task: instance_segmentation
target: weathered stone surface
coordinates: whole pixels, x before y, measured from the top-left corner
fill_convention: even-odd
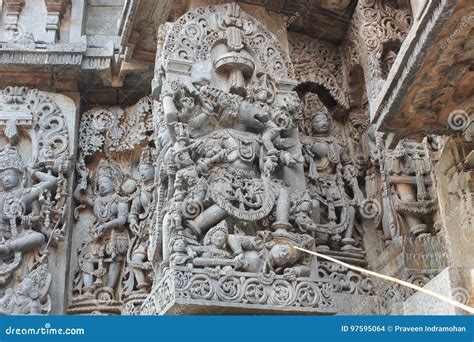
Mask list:
[[[0,151],[0,162],[2,190],[0,196],[2,212],[0,254],[0,314],[43,314],[63,312],[64,298],[68,280],[65,276],[68,265],[65,261],[67,256],[67,244],[71,219],[72,202],[70,197],[72,185],[76,109],[72,100],[64,96],[46,93],[22,87],[6,87],[0,94],[0,125],[2,129],[1,139],[3,146]]]
[[[451,295],[472,304],[472,285],[468,271],[474,267],[473,195],[473,145],[471,47],[472,5],[466,1],[402,1],[358,0],[279,1],[147,0],[34,1],[4,0],[0,28],[0,75],[5,85],[0,94],[0,314],[28,314],[165,315],[174,314],[385,314],[438,313],[463,314],[454,308],[420,307],[430,300],[408,288],[359,274],[344,266],[302,252],[295,247],[313,250],[349,264],[364,267]],[[460,298],[450,292],[462,288]]]
[[[447,267],[440,273],[426,284],[425,288],[472,307],[473,305],[472,296],[473,284],[472,269],[466,268]],[[403,304],[404,314],[409,315],[463,315],[467,314],[462,310],[446,303],[441,303],[432,297],[422,293],[416,293],[407,298]]]

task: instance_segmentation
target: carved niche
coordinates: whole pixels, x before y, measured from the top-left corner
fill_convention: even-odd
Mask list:
[[[291,60],[294,65],[296,81],[301,84],[309,82],[325,87],[340,106],[349,109],[348,96],[344,83],[344,79],[341,56],[338,48],[327,42],[322,41],[300,34],[291,32],[288,35],[291,48],[290,53]]]
[[[432,219],[438,208],[436,198],[433,187],[432,174],[432,164],[428,150],[425,143],[418,143],[404,138],[397,146],[394,150],[387,150],[385,158],[385,169],[388,175],[388,180],[390,187],[397,230],[393,235],[412,236],[412,237],[434,235]]]
[[[304,193],[303,157],[297,131],[298,124],[303,119],[302,106],[296,93],[292,90],[296,85],[289,57],[279,45],[277,38],[255,19],[242,11],[236,3],[198,8],[186,13],[174,23],[165,24],[160,30],[153,94],[156,98],[154,116],[157,157],[157,190],[156,222],[151,233],[148,255],[154,266],[154,285],[141,310],[141,314],[189,313],[198,312],[200,306],[212,311],[217,301],[230,312],[247,312],[253,310],[308,312],[333,312],[335,292],[348,291],[351,280],[338,287],[334,278],[347,276],[347,271],[330,264],[320,268],[316,259],[293,248],[299,246],[310,250],[315,248],[315,237],[303,224],[306,214],[300,200]],[[335,146],[338,162],[345,160],[339,145]],[[365,282],[361,277],[354,282]]]
[[[346,69],[351,70],[353,66],[360,64],[364,69],[368,97],[370,102],[376,99],[393,64],[396,58],[401,45],[409,32],[412,22],[412,18],[408,8],[398,8],[389,2],[378,0],[360,0],[357,4],[347,35],[347,38],[343,45],[344,62]]]
[[[70,169],[70,137],[72,133],[68,128],[68,122],[60,108],[53,100],[43,93],[23,87],[6,87],[0,94],[0,139],[1,143],[0,156],[1,189],[0,194],[1,226],[0,255],[0,315],[48,314],[51,309],[50,287],[54,277],[60,277],[59,273],[51,270],[49,264],[51,253],[56,258],[57,246],[65,237],[69,212],[69,195],[68,176]]]
[[[145,97],[134,106],[128,107],[94,108],[82,114],[79,131],[79,152],[77,165],[78,179],[74,196],[77,204],[75,214],[76,221],[74,241],[81,242],[72,246],[77,252],[71,264],[74,274],[72,296],[67,313],[78,314],[128,314],[140,306],[150,289],[152,277],[151,263],[147,259],[147,250],[150,231],[155,211],[155,156],[152,141],[153,128],[150,97]]]
[[[317,250],[333,255],[343,260],[358,264],[366,264],[362,243],[361,226],[356,219],[357,213],[364,201],[364,196],[359,188],[357,177],[358,173],[354,162],[351,157],[341,125],[333,120],[327,110],[315,94],[309,93],[304,96],[305,107],[300,138],[304,159],[304,169],[307,189],[294,208],[294,214],[297,218],[297,223],[301,230],[308,232],[315,240]]]

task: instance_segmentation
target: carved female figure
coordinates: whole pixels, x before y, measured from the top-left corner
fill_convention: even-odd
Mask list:
[[[171,249],[170,264],[172,266],[177,266],[186,264],[191,258],[191,255],[194,255],[190,248],[187,245],[186,238],[182,234],[176,233],[171,236],[169,244]]]
[[[155,201],[155,184],[154,180],[155,174],[155,170],[151,156],[150,148],[146,148],[142,153],[140,163],[138,169],[140,177],[140,182],[138,191],[132,201],[129,217],[130,229],[135,236],[130,248],[130,259],[127,264],[132,268],[134,278],[136,281],[136,288],[142,292],[146,292],[149,287],[149,283],[147,279],[146,272],[152,265],[147,260],[147,251],[150,231]]]
[[[321,112],[315,114],[313,121],[313,129],[315,133],[311,140],[305,147],[305,157],[308,164],[309,192],[313,200],[313,204],[318,222],[313,228],[316,233],[329,234],[332,240],[337,243],[341,238],[339,234],[344,233],[342,240],[342,250],[355,249],[354,245],[355,241],[352,236],[355,216],[355,207],[363,200],[363,196],[358,186],[354,167],[345,147],[330,135],[331,127],[327,115]],[[352,199],[348,194],[345,188],[351,188],[353,195]],[[321,241],[323,247],[330,241]],[[322,217],[324,212],[326,217]]]
[[[228,233],[228,229],[224,220],[221,223],[210,229],[207,233],[204,238],[204,246],[192,246],[191,248],[195,253],[193,254],[199,254],[201,258],[208,259],[231,259],[231,253],[227,249]]]
[[[94,289],[102,286],[102,277],[107,274],[106,287],[116,290],[121,270],[121,262],[124,258],[128,249],[129,239],[125,226],[128,218],[128,198],[118,195],[118,188],[121,183],[122,177],[121,167],[111,161],[101,160],[97,167],[94,179],[94,185],[98,195],[90,196],[81,192],[82,188],[78,187],[75,192],[75,197],[82,203],[92,208],[95,219],[90,232],[89,240],[80,251],[79,262],[83,278],[83,292],[85,296],[91,295]]]
[[[29,170],[32,178],[40,182],[30,187],[24,187],[22,183],[22,178],[25,172],[25,167],[22,158],[19,154],[16,149],[7,145],[0,152],[0,169],[1,175],[0,179],[3,190],[0,194],[0,234],[2,242],[0,244],[0,259],[4,259],[18,252],[24,252],[35,248],[41,246],[45,239],[44,235],[34,229],[35,225],[39,222],[40,218],[33,210],[33,205],[46,190],[52,191],[57,186],[57,178],[52,175],[38,171],[33,170]]]

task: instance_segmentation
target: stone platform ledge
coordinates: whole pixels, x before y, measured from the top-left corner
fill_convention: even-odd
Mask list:
[[[415,22],[399,51],[398,56],[375,102],[371,107],[371,121],[378,131],[388,133],[386,144],[388,148],[394,148],[400,139],[411,138],[419,140],[429,134],[450,134],[447,124],[447,114],[444,109],[441,113],[437,112],[436,102],[439,98],[438,94],[444,94],[443,89],[447,87],[446,81],[448,76],[443,73],[442,69],[443,65],[448,65],[452,68],[456,65],[462,66],[457,74],[462,75],[461,69],[466,67],[462,63],[456,62],[456,49],[446,48],[447,43],[440,38],[458,36],[459,32],[470,20],[468,8],[469,4],[468,0],[442,0],[430,2],[424,11],[422,17]],[[453,77],[453,85],[458,85],[464,81]],[[454,105],[453,109],[461,109],[458,105]],[[424,106],[422,111],[419,106],[421,102]],[[450,68],[450,75],[456,74]],[[469,30],[465,30],[464,35],[468,34]],[[446,110],[451,106],[444,105]],[[407,127],[406,122],[412,123]],[[433,78],[428,80],[429,75]]]
[[[469,306],[474,306],[474,269],[465,267],[448,267],[426,284],[424,288],[440,294]],[[468,313],[461,309],[448,304],[424,293],[417,292],[405,300],[403,304],[403,315],[467,315]]]
[[[162,310],[158,315],[333,315],[337,313],[334,308],[317,308],[295,307],[291,307],[268,305],[260,305],[242,304],[225,302],[176,299]]]
[[[340,284],[337,279],[299,278],[290,281],[279,275],[272,273],[265,275],[259,273],[237,272],[226,272],[221,270],[195,269],[184,267],[175,267],[165,271],[163,277],[153,288],[140,310],[140,315],[197,314],[329,314],[334,314],[338,311],[334,305],[334,297]]]
[[[411,270],[421,272],[438,272],[448,266],[448,256],[443,245],[442,238],[438,236],[414,237],[400,237],[394,237],[392,241],[378,257],[376,262],[372,267],[378,272],[383,274],[400,278],[404,272]]]

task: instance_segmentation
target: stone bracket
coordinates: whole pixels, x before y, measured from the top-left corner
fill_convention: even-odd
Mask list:
[[[6,9],[5,23],[4,24],[6,30],[8,30],[17,31],[18,27],[18,22],[20,13],[22,10],[25,4],[25,0],[4,0],[4,2]]]
[[[62,16],[66,10],[67,0],[44,0],[47,10],[48,14],[47,15],[46,30],[52,42],[56,42],[59,38],[60,30],[60,21]]]

